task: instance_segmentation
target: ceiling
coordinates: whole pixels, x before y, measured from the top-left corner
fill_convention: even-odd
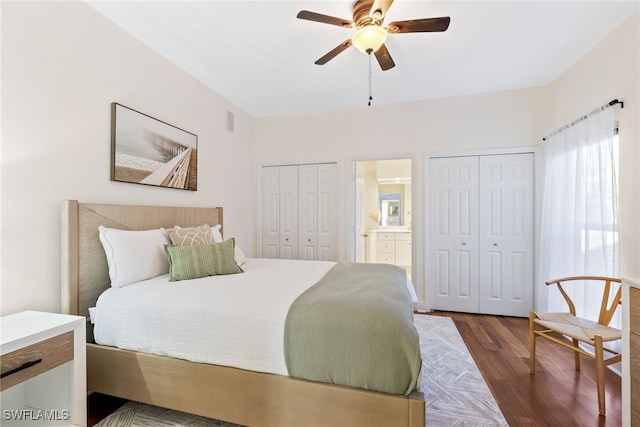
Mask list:
[[[295,18],[302,9],[351,20],[352,1],[105,1],[87,2],[96,10],[163,55],[250,115],[257,117],[367,107],[369,92],[369,57],[352,46],[323,66],[315,65],[314,61],[350,37],[355,30]],[[388,12],[384,23],[409,19],[451,16],[451,24],[445,33],[389,34],[386,45],[396,65],[392,70],[382,71],[373,57],[371,78],[372,106],[539,86],[549,84],[638,8],[639,0],[613,1],[437,1],[395,0]]]

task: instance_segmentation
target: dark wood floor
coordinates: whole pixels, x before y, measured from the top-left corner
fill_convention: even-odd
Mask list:
[[[529,375],[528,319],[520,318],[445,312],[434,312],[428,314],[452,317],[460,333],[510,426],[515,427],[621,427],[621,378],[607,370],[606,387],[607,417],[598,416],[594,363],[583,356],[581,371],[574,371],[572,352],[544,340],[538,340],[536,376]],[[93,393],[88,400],[89,427],[94,425],[126,401]]]
[[[93,393],[88,396],[87,402],[88,424],[87,422],[88,427],[92,427],[128,401],[126,400],[96,393]]]
[[[581,371],[575,371],[572,352],[545,339],[537,339],[536,372],[532,377],[529,373],[528,319],[522,318],[456,313],[434,312],[429,314],[451,316],[510,426],[591,427],[621,427],[621,378],[607,369],[605,387],[607,411],[606,418],[598,415],[595,373],[595,363],[586,357],[581,357]]]

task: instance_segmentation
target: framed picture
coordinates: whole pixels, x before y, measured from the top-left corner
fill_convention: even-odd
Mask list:
[[[161,121],[117,103],[112,103],[112,111],[111,136],[112,142],[111,157],[111,180],[116,181],[196,191],[197,187],[197,135],[191,133]]]

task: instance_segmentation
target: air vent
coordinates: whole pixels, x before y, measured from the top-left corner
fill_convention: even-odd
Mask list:
[[[226,112],[226,130],[233,133],[235,128],[235,118],[234,113],[228,110]]]

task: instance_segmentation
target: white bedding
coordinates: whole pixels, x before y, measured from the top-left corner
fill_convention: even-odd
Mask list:
[[[283,349],[284,326],[289,307],[299,295],[319,280],[333,266],[335,262],[267,259],[248,259],[242,266],[244,273],[209,277],[170,283],[168,274],[120,288],[110,288],[99,297],[94,313],[95,324],[94,335],[96,343],[131,350],[275,374],[287,375]],[[415,302],[417,296],[409,279],[407,285]]]

